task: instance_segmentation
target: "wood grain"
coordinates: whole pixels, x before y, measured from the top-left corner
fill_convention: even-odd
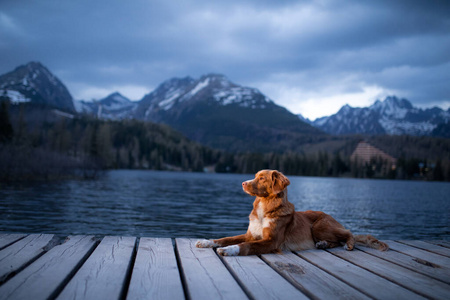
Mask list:
[[[26,237],[22,239],[0,251],[0,283],[7,279],[7,277],[13,273],[18,271],[29,263],[35,259],[45,251],[44,247],[46,247],[55,235],[43,234],[34,234]]]
[[[423,274],[429,276],[433,278],[450,284],[450,269],[441,266],[435,265],[425,260],[416,258],[396,251],[380,251],[373,249],[359,246],[356,248],[364,252],[383,259],[409,269],[415,272]]]
[[[340,248],[326,250],[330,253],[348,261],[389,280],[410,290],[423,296],[436,299],[450,299],[450,292],[449,285],[440,281],[435,280],[427,276],[418,273],[371,255],[358,250],[348,251]]]
[[[426,261],[430,262],[436,265],[444,267],[450,269],[450,260],[446,257],[410,246],[400,243],[392,241],[387,241],[391,249],[404,254]]]
[[[339,258],[325,251],[310,250],[308,251],[300,251],[296,253],[303,258],[355,288],[367,295],[376,299],[425,299],[425,298],[388,280],[378,276],[353,264]]]
[[[0,300],[7,299],[25,299],[42,300],[54,297],[60,291],[80,265],[84,261],[94,248],[96,243],[92,236],[74,236],[68,238],[65,243],[54,247],[17,275],[0,287]]]
[[[188,294],[191,299],[203,299],[207,300],[212,299],[249,299],[242,289],[224,265],[216,254],[212,248],[195,248],[195,240],[185,239],[176,239],[177,249],[182,271]]]
[[[25,234],[1,234],[0,237],[0,250],[22,238],[26,236]]]
[[[406,240],[400,240],[398,242],[428,251],[434,253],[442,255],[448,257],[450,257],[450,249],[438,245],[434,245],[423,241],[417,240],[410,240],[412,241]]]
[[[253,299],[310,299],[300,291],[258,257],[256,256],[233,256],[235,257],[224,256],[223,260],[230,270],[231,270],[246,289]]]
[[[92,254],[79,270],[56,299],[95,299],[99,300],[103,299],[108,300],[120,299],[122,295],[126,281],[128,271],[130,267],[135,245],[136,238],[132,237],[116,237],[106,236],[101,242]]]
[[[270,266],[282,274],[292,283],[304,292],[304,293],[313,298],[325,299],[333,295],[333,299],[370,299],[370,298],[329,274],[308,262],[294,254],[289,252],[284,252],[283,255],[273,254],[262,255],[263,259],[270,264]]]
[[[128,300],[151,299],[184,299],[184,292],[171,239],[167,238],[141,238],[133,270],[127,297]]]

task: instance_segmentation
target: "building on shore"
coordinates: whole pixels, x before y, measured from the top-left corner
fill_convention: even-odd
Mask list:
[[[379,164],[381,162],[386,172],[386,169],[396,170],[397,159],[388,154],[365,141],[363,141],[358,143],[358,144],[354,151],[350,157],[351,161],[359,165],[371,166],[375,170],[376,167],[375,164]]]

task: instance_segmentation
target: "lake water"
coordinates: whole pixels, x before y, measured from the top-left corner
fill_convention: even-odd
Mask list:
[[[242,191],[241,181],[252,179],[253,175],[217,174],[120,170],[108,172],[98,180],[86,181],[73,180],[60,182],[12,186],[0,186],[0,205],[1,231],[29,233],[53,233],[59,235],[80,234],[141,236],[154,237],[196,237],[215,238],[245,233],[248,223],[248,216],[252,208],[253,198]],[[298,210],[321,210],[331,215],[354,233],[369,233],[383,239],[450,239],[450,184],[437,182],[397,181],[301,177],[289,176],[291,183],[288,189],[288,197]]]

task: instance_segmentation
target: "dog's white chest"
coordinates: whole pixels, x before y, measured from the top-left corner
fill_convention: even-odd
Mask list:
[[[264,216],[264,211],[263,207],[261,203],[259,203],[257,209],[256,208],[257,217],[256,217],[252,214],[250,217],[250,221],[249,225],[248,230],[254,238],[259,239],[261,239],[263,235],[263,229],[269,227],[272,220],[272,219],[265,217]]]

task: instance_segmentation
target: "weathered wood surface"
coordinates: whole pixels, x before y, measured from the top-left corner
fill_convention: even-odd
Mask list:
[[[242,286],[252,298],[257,299],[308,299],[308,297],[282,277],[278,272],[273,269],[257,256],[235,256],[231,257],[222,257],[223,260],[229,269],[233,272],[234,276],[238,279]]]
[[[436,253],[445,256],[450,257],[450,250],[449,248],[445,248],[438,245],[434,245],[423,241],[417,240],[410,241],[406,240],[400,240],[398,242],[415,247],[419,248],[423,250]]]
[[[141,238],[140,240],[137,254],[128,291],[127,299],[134,299],[138,300],[145,299],[172,299],[170,300],[184,299],[184,295],[183,286],[180,277],[174,249],[170,238],[158,238],[154,239],[148,238]]]
[[[64,244],[56,246],[42,256],[31,265],[15,276],[0,287],[0,299],[31,299],[35,300],[48,299],[57,294],[68,280],[72,277],[74,272],[78,269],[80,265],[90,253],[96,244],[92,236],[76,236],[68,238]]]
[[[387,279],[414,292],[427,297],[439,299],[449,299],[450,287],[448,284],[436,280],[429,277],[415,272],[366,253],[358,250],[357,249],[351,252],[345,250],[341,248],[326,250],[331,253],[360,267]]]
[[[321,251],[310,250],[306,251],[296,252],[299,256],[329,273],[355,288],[371,297],[381,299],[425,299],[425,298],[406,289],[382,277],[376,275],[349,262],[339,258],[326,251]]]
[[[4,235],[0,235],[0,250],[13,243],[22,238],[26,236],[25,234],[2,234]]]
[[[333,295],[333,299],[371,299],[335,277],[302,259],[293,253],[285,253],[282,255],[272,254],[262,255],[263,258],[269,265],[282,274],[293,284],[306,294],[315,298],[324,299]]]
[[[105,237],[92,254],[62,291],[56,299],[103,299],[108,300],[121,299],[126,283],[135,245],[136,238],[132,237]]]
[[[90,236],[71,236],[67,238],[56,238],[52,235],[35,234],[31,235],[0,233],[0,274],[3,281],[0,285],[0,299],[202,299],[425,299],[450,299],[449,241],[387,241],[392,249],[385,252],[360,247],[350,252],[340,248],[325,250],[313,250],[242,257],[221,257],[212,249],[196,249],[194,239],[147,238],[115,237],[94,238]]]
[[[176,239],[176,243],[180,262],[180,266],[183,272],[183,276],[186,286],[187,293],[191,299],[247,299],[246,295],[242,289],[213,250],[209,248],[195,248],[195,240],[185,239]]]
[[[49,244],[53,237],[53,235],[43,234],[37,235],[31,235],[24,238],[20,240],[8,247],[0,251],[0,282],[4,281],[7,277],[25,267],[27,264],[35,259],[44,252],[44,248]]]

